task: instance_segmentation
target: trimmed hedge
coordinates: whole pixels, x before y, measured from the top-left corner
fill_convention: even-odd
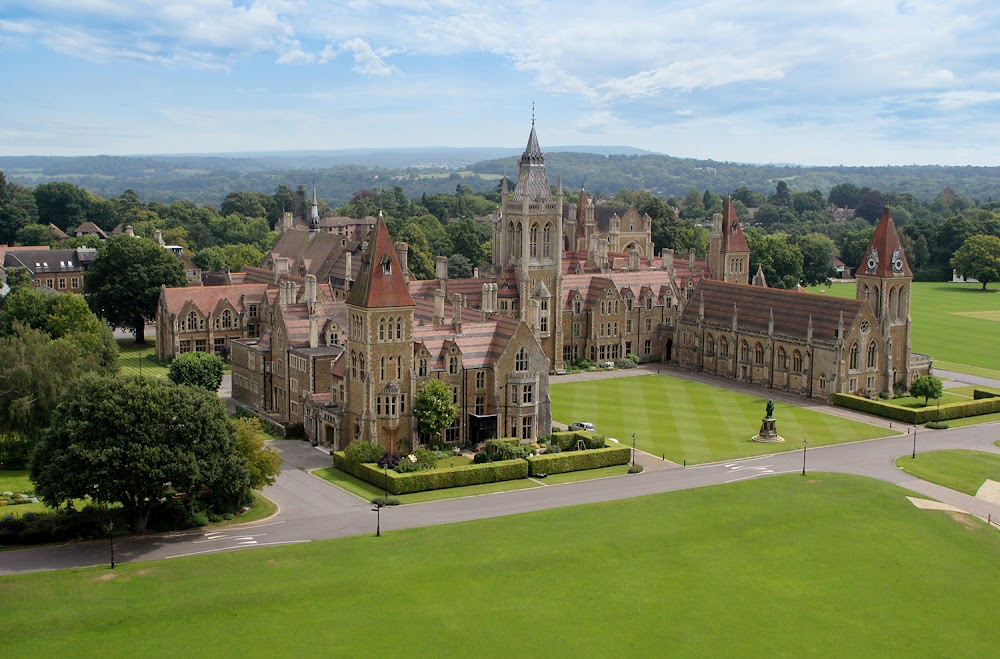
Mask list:
[[[627,464],[630,460],[631,448],[624,446],[609,447],[583,451],[568,451],[555,454],[535,456],[527,458],[530,475],[549,474],[554,474],[591,469]]]
[[[578,441],[583,441],[588,449],[597,449],[605,447],[605,438],[601,435],[588,431],[560,431],[551,433],[552,439],[558,442],[561,451],[575,451]]]
[[[334,452],[333,459],[335,467],[396,495],[439,489],[489,483],[528,477],[528,463],[519,459],[428,470],[402,474],[391,471],[384,471],[373,464],[362,464],[354,463],[346,459],[342,452]]]
[[[833,404],[912,424],[922,424],[933,421],[943,421],[991,413],[1000,412],[1000,396],[981,398],[966,402],[949,403],[938,406],[917,409],[899,406],[886,401],[874,400],[852,395],[835,393],[832,398]]]
[[[1000,397],[1000,394],[989,391],[974,389],[973,392],[973,399],[977,400]]]

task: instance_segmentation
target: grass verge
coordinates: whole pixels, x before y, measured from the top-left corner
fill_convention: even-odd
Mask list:
[[[776,401],[775,412],[778,433],[787,439],[786,443],[770,444],[753,442],[751,438],[759,430],[767,399],[670,376],[649,375],[622,378],[551,384],[552,418],[564,423],[582,420],[595,422],[598,432],[626,442],[636,433],[637,447],[653,455],[664,455],[673,462],[693,464],[800,449],[803,438],[808,438],[810,446],[820,446],[901,434],[896,431]]]
[[[909,457],[901,457],[896,460],[896,466],[903,471],[918,478],[973,496],[987,479],[1000,481],[1000,455],[978,451],[952,449],[918,453],[916,459]]]
[[[589,480],[608,477],[624,475],[628,473],[629,465],[617,465],[608,467],[549,475],[539,481],[546,485],[551,485]]]
[[[317,652],[338,656],[514,656],[638,656],[660,654],[707,656],[835,654],[841,656],[993,656],[1000,641],[992,603],[1000,589],[1000,534],[976,518],[914,508],[904,497],[905,491],[879,481],[840,475],[810,474],[810,478],[778,477],[585,506],[335,540],[119,566],[115,571],[94,568],[0,578],[5,600],[18,603],[4,612],[4,655],[10,657],[69,656],[285,655]],[[389,508],[382,521],[389,530],[397,511]],[[238,626],[239,634],[220,634],[219,630]],[[470,634],[470,611],[480,622]]]

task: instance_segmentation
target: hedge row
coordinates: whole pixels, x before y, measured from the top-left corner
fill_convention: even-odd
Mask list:
[[[335,467],[396,495],[432,490],[496,482],[524,478],[528,476],[528,463],[519,459],[428,470],[401,474],[390,470],[384,471],[374,464],[362,464],[354,463],[346,459],[342,452],[334,452],[333,457]]]
[[[933,421],[943,421],[991,413],[1000,412],[1000,397],[983,398],[966,402],[951,403],[938,406],[917,409],[899,406],[887,401],[869,399],[853,395],[834,393],[832,400],[834,405],[845,407],[912,424],[922,424]]]
[[[973,392],[973,398],[976,400],[992,398],[1000,396],[1000,394],[994,392],[982,390],[974,389]]]
[[[614,446],[584,451],[570,451],[548,455],[544,454],[527,458],[530,475],[535,476],[541,474],[554,474],[627,464],[630,460],[631,450],[628,446]]]
[[[551,436],[559,445],[561,451],[576,451],[578,441],[583,441],[587,449],[591,449],[604,448],[606,439],[602,436],[590,431],[559,431],[551,433]]]

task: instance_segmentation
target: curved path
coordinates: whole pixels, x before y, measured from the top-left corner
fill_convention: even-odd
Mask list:
[[[376,519],[369,503],[308,474],[308,470],[330,465],[330,456],[302,441],[285,440],[272,443],[285,459],[280,477],[264,494],[279,506],[279,513],[268,520],[211,531],[199,530],[170,534],[129,537],[115,540],[115,558],[120,563],[213,553],[373,533]],[[696,466],[650,470],[641,474],[578,482],[472,497],[385,508],[381,511],[381,527],[387,530],[435,525],[695,488],[781,474],[802,473],[803,451],[796,451]],[[886,481],[977,515],[1000,519],[1000,506],[914,478],[894,467],[895,458],[912,453],[914,437],[909,435],[810,449],[805,452],[806,470],[854,474]],[[0,553],[0,575],[108,564],[110,546],[107,540],[26,549]],[[946,448],[976,449],[1000,454],[994,442],[1000,438],[1000,422],[940,431],[920,429],[916,437],[917,461],[922,452]]]

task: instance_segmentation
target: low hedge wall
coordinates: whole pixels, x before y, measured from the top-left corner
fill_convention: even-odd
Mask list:
[[[549,455],[545,454],[527,458],[530,475],[553,474],[592,469],[626,464],[630,461],[631,449],[625,446],[614,446],[610,447],[583,451],[568,451]]]
[[[845,407],[912,424],[922,424],[933,421],[943,421],[991,413],[1000,412],[1000,396],[978,398],[972,401],[943,404],[943,405],[917,409],[899,406],[887,401],[869,399],[853,395],[834,393],[832,400],[834,405]]]
[[[973,399],[977,400],[993,398],[1000,396],[1000,394],[994,392],[975,389],[973,391]]]
[[[374,464],[359,464],[348,461],[341,452],[334,452],[333,457],[335,467],[396,495],[425,491],[519,479],[528,477],[528,463],[520,459],[427,470],[402,474],[389,470],[385,471]]]
[[[552,432],[551,437],[558,442],[561,451],[572,451],[576,450],[577,442],[582,440],[588,449],[603,448],[605,445],[605,438],[602,436],[590,431],[573,430],[575,431],[564,431]]]

